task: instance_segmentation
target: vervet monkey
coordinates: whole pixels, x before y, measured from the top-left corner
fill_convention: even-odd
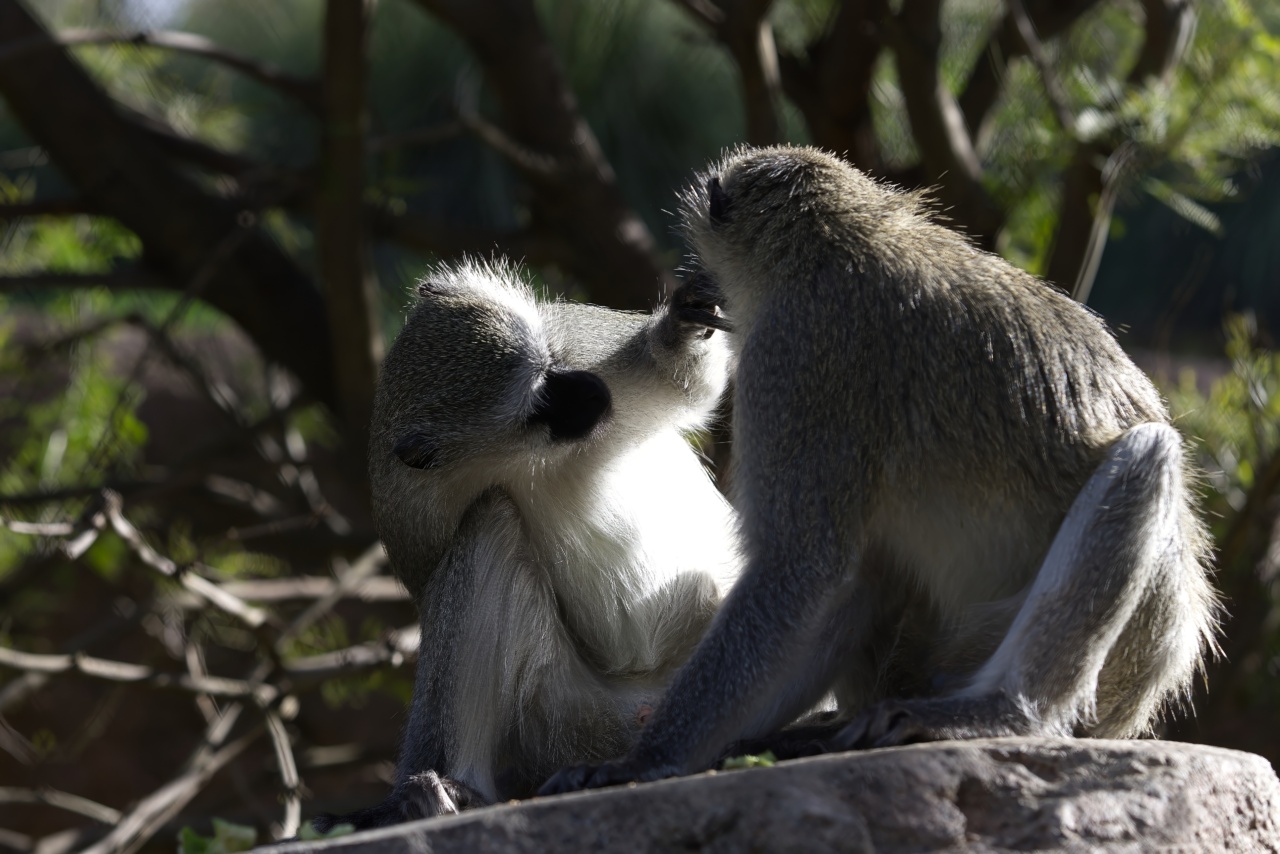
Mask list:
[[[316,819],[321,830],[341,821],[375,827],[532,793],[537,784],[565,763],[610,757],[627,749],[673,673],[699,640],[741,565],[734,515],[683,434],[706,424],[727,383],[729,355],[715,311],[696,282],[684,286],[650,316],[588,305],[537,300],[512,265],[472,261],[432,271],[417,287],[418,300],[382,366],[371,425],[370,472],[375,520],[393,568],[419,607],[422,637],[413,698],[392,793],[381,805],[347,816]]]
[[[1099,318],[1051,287],[932,221],[920,198],[875,182],[840,160],[812,148],[738,149],[712,168],[683,198],[683,219],[700,263],[721,286],[738,361],[734,399],[734,502],[742,517],[748,565],[700,646],[677,677],[629,754],[617,762],[566,769],[544,786],[543,794],[703,770],[730,743],[771,733],[832,690],[848,718],[822,745],[832,750],[929,740],[1025,734],[1121,737],[1144,733],[1164,706],[1183,698],[1206,650],[1215,645],[1217,603],[1206,570],[1206,534],[1193,509],[1180,440],[1153,385],[1122,351]]]

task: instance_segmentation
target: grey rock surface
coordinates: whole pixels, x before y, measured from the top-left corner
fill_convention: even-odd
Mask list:
[[[1046,739],[994,739],[969,742],[948,742],[797,760],[762,769],[713,773],[643,785],[527,801],[323,841],[290,843],[272,848],[273,854],[405,854],[409,852],[780,851],[918,852],[927,851],[1280,851],[1280,783],[1268,762],[1255,754],[1171,742]]]

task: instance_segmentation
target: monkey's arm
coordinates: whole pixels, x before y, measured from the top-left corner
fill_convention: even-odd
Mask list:
[[[560,619],[554,594],[539,567],[531,560],[517,510],[509,498],[496,489],[483,494],[464,515],[456,539],[420,596],[422,639],[410,713],[404,736],[393,792],[381,805],[338,819],[367,828],[448,813],[522,794],[564,763],[620,753],[629,744],[637,699],[607,684],[582,660]]]

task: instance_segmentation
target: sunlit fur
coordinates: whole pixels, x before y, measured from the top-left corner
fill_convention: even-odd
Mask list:
[[[420,605],[423,637],[418,680],[393,795],[380,814],[364,817],[366,824],[387,823],[417,814],[404,792],[409,777],[430,769],[461,782],[488,801],[525,793],[559,765],[624,751],[639,728],[638,709],[657,700],[673,669],[687,657],[740,568],[734,516],[684,436],[706,424],[726,385],[729,363],[724,334],[684,328],[665,305],[650,316],[567,302],[538,300],[510,264],[473,261],[434,269],[423,278],[403,329],[386,357],[373,415],[370,467],[376,523],[396,573]],[[588,437],[559,442],[530,418],[551,369],[590,371],[606,382],[612,407]],[[431,450],[431,465],[421,469],[406,466],[392,451],[403,435],[414,434]]]
[[[851,721],[826,735],[828,748],[877,747],[924,740],[1024,734],[1130,736],[1147,732],[1162,708],[1183,698],[1204,653],[1214,646],[1218,608],[1207,571],[1207,538],[1186,482],[1182,443],[1154,386],[1123,352],[1099,318],[1055,289],[934,222],[919,197],[876,182],[836,157],[813,148],[741,148],[726,155],[683,194],[682,213],[695,263],[721,287],[735,350],[733,501],[742,518],[747,567],[707,634],[626,759],[603,766],[568,769],[546,784],[545,793],[666,776],[703,768],[730,742],[772,733],[830,689]]]

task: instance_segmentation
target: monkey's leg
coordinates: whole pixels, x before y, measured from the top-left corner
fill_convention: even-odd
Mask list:
[[[1202,617],[1178,618],[1188,598],[1204,598],[1197,543],[1187,530],[1186,495],[1182,479],[1181,443],[1176,431],[1164,424],[1143,424],[1129,430],[1115,444],[1075,500],[1050,547],[1027,598],[1000,646],[962,692],[942,698],[883,702],[855,720],[829,744],[832,749],[879,747],[918,741],[1026,734],[1068,735],[1102,711],[1111,716],[1125,700],[1149,697],[1139,714],[1150,715],[1153,694],[1168,690],[1167,673],[1184,680],[1197,660],[1201,633],[1207,624]],[[1100,674],[1116,647],[1131,654],[1143,644],[1146,675],[1127,687],[1111,684],[1106,693],[1107,709],[1098,708]],[[1159,662],[1161,656],[1179,660]]]
[[[790,586],[795,578],[780,578],[773,552],[758,557],[731,592],[708,633],[677,676],[627,758],[598,765],[580,765],[561,770],[538,791],[543,795],[692,773],[710,766],[728,743],[769,734],[813,706],[830,687],[836,674],[862,673],[861,684],[871,684],[875,677],[873,662],[861,655],[866,628],[873,624],[874,597],[857,595],[856,582],[841,583],[838,570],[781,592],[777,585]],[[789,554],[786,564],[794,571],[802,560]]]
[[[535,564],[529,561],[517,511],[507,498],[494,490],[478,499],[463,518],[456,543],[435,570],[420,598],[422,637],[413,697],[392,793],[378,806],[342,817],[324,817],[325,826],[347,821],[361,828],[388,825],[488,804],[510,793],[500,791],[495,778],[500,770],[520,778],[537,777],[562,764],[596,755],[611,755],[626,749],[626,728],[612,695],[581,660],[561,624],[552,591]]]

